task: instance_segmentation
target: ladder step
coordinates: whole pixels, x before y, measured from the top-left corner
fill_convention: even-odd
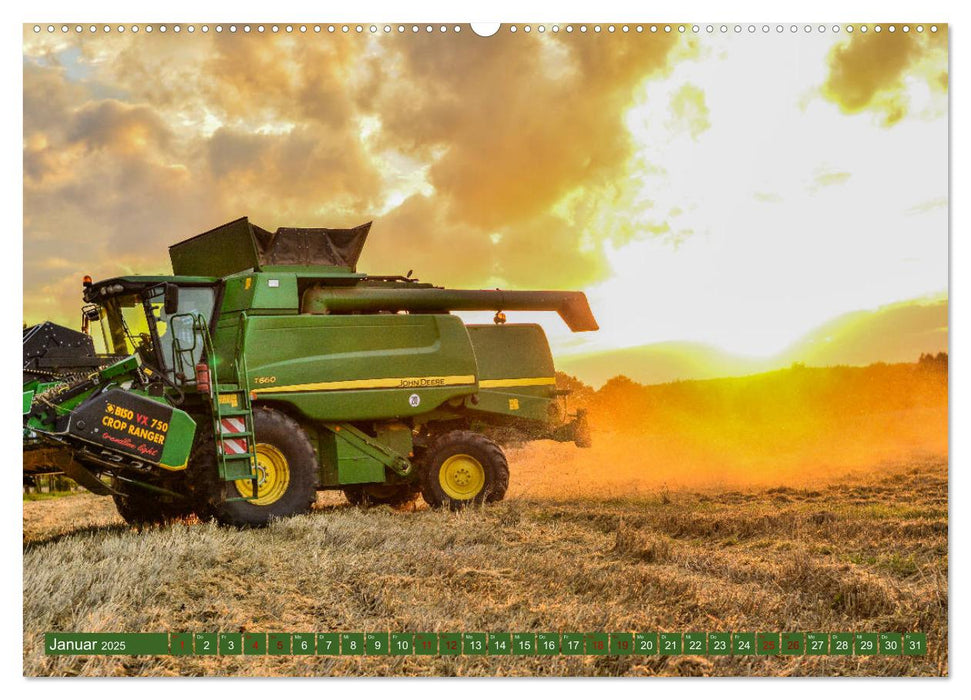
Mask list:
[[[249,438],[254,436],[252,432],[248,431],[242,432],[220,432],[220,439],[242,439]]]

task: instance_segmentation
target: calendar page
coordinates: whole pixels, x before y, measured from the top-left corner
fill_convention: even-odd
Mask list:
[[[29,22],[23,25],[23,672],[24,676],[943,676],[949,675],[949,25],[945,22],[650,22],[632,8],[627,21],[437,22],[180,22]]]

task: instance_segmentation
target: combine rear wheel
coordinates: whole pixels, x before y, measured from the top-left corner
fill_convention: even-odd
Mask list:
[[[265,526],[272,518],[284,517],[309,511],[316,498],[317,464],[313,448],[308,438],[298,423],[281,412],[266,408],[258,408],[253,411],[256,447],[258,486],[255,500],[231,500],[253,496],[252,480],[245,479],[225,484],[225,498],[214,503],[213,507],[217,520],[224,524]]]
[[[429,449],[423,461],[421,479],[422,494],[427,503],[433,507],[445,506],[455,510],[474,504],[502,500],[508,487],[509,473],[507,460],[500,447],[493,441],[478,433],[467,431],[452,431],[440,437]]]
[[[409,484],[368,484],[364,485],[351,485],[343,488],[344,495],[351,504],[357,506],[388,505],[394,507],[399,507],[411,503],[416,500],[420,492],[419,488]]]

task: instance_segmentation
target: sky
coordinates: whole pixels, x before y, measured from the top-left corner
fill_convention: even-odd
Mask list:
[[[948,65],[946,28],[888,32],[782,30],[673,32],[595,31],[509,28],[485,39],[463,31],[347,32],[228,32],[160,31],[24,31],[24,321],[49,320],[77,326],[81,276],[168,273],[167,246],[242,215],[270,231],[280,226],[350,226],[375,221],[358,269],[378,274],[406,273],[449,287],[584,289],[601,325],[597,333],[572,334],[550,314],[510,314],[510,320],[541,320],[559,357],[671,342],[699,343],[742,356],[771,357],[841,315],[948,296]]]

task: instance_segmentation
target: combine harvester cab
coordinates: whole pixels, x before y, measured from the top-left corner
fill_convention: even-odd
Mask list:
[[[44,377],[28,374],[27,332],[25,336],[25,471],[61,470],[94,492],[111,495],[128,522],[159,522],[190,513],[236,525],[263,525],[271,519],[308,511],[320,489],[341,489],[354,504],[404,504],[422,495],[431,506],[456,508],[504,498],[510,471],[499,441],[549,438],[589,447],[589,431],[583,411],[569,416],[544,332],[537,324],[505,324],[506,310],[556,311],[573,331],[598,330],[582,292],[450,290],[398,276],[369,276],[355,270],[371,224],[351,229],[261,229],[243,218],[170,247],[174,276],[116,278],[85,286],[84,323],[99,326],[110,355],[95,355],[80,337],[77,362],[91,372]],[[494,325],[465,324],[455,311],[496,311]]]

